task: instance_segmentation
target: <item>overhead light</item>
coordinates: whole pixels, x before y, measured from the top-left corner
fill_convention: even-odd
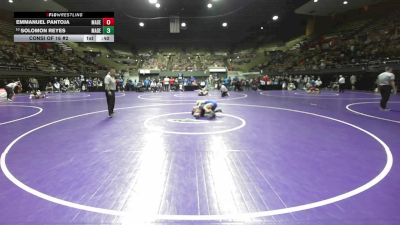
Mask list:
[[[182,22],[181,25],[181,27],[186,27],[188,25],[184,22]]]
[[[222,27],[227,27],[228,25],[228,23],[227,22],[223,22],[222,25]]]
[[[157,2],[157,0],[149,0],[149,3],[152,4],[156,4]]]
[[[271,18],[275,21],[279,19],[279,16],[276,15]]]
[[[10,0],[7,2],[12,3],[13,3],[13,0]]]
[[[314,0],[314,3],[317,3],[318,1],[319,0]]]
[[[160,8],[161,7],[160,3],[157,3],[155,4],[156,8]]]
[[[139,25],[140,27],[144,27],[145,24],[142,22],[140,22]]]
[[[208,3],[207,6],[208,8],[212,8],[214,6],[210,3]]]
[[[348,4],[348,1],[343,1],[343,4],[346,5]]]
[[[265,28],[262,26],[259,28],[262,30]]]

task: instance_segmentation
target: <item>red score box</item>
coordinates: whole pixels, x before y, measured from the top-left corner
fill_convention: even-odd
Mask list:
[[[103,24],[101,25],[106,26],[114,26],[115,22],[114,18],[103,18]]]

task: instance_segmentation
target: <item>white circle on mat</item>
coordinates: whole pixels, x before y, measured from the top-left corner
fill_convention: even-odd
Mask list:
[[[158,120],[162,118],[162,117],[166,117],[176,115],[186,115],[191,116],[191,112],[176,112],[178,113],[173,113],[165,114],[154,116],[149,118],[144,121],[144,125],[147,129],[163,133],[171,134],[192,135],[202,135],[219,134],[226,133],[238,130],[244,127],[246,124],[245,120],[237,116],[232,115],[230,114],[218,113],[217,116],[224,116],[228,117],[233,118],[240,121],[239,125],[234,127],[221,130],[216,130],[204,132],[184,132],[168,130],[165,128],[151,126],[151,121],[154,120]],[[201,121],[205,121],[203,122],[197,122],[196,124],[204,124],[204,122],[214,123],[218,123],[218,117],[216,120],[210,121],[198,120]],[[194,121],[192,124],[195,124]],[[168,117],[167,120],[169,120]]]
[[[196,119],[190,119],[187,118],[183,119],[168,119],[167,121],[171,123],[189,124],[208,124],[212,122],[215,123],[220,123],[224,122],[220,120],[216,120],[210,121],[212,120]]]
[[[350,191],[328,198],[308,203],[295,206],[264,211],[244,213],[213,215],[166,215],[160,214],[152,216],[146,220],[153,221],[158,221],[162,220],[167,221],[246,221],[258,218],[297,212],[320,207],[328,205],[350,198],[368,190],[384,179],[389,173],[393,165],[393,156],[391,151],[387,144],[374,134],[360,127],[350,123],[334,118],[318,114],[303,111],[286,108],[257,105],[237,104],[224,104],[222,105],[256,108],[272,109],[304,114],[312,116],[337,122],[355,129],[369,136],[381,145],[386,156],[386,164],[379,174],[364,184]],[[39,191],[25,184],[16,178],[7,167],[6,161],[8,153],[17,142],[26,136],[38,130],[52,125],[58,123],[76,118],[106,112],[106,110],[102,110],[69,117],[48,123],[33,129],[19,136],[10,143],[3,152],[0,159],[1,168],[6,177],[17,186],[31,194],[48,201],[65,206],[81,210],[108,215],[119,216],[130,216],[133,220],[137,217],[138,221],[142,221],[142,215],[132,216],[130,212],[127,212],[90,206],[69,201],[58,198]],[[118,110],[154,107],[152,106],[191,105],[182,103],[180,104],[164,104],[140,106],[127,107],[116,109]]]
[[[290,98],[309,99],[330,99],[334,100],[338,99],[343,100],[360,100],[366,99],[364,100],[373,99],[381,99],[377,97],[375,97],[350,97],[340,97],[341,95],[329,97],[327,96],[321,96],[316,94],[302,95],[294,95],[296,94],[290,95],[276,95],[270,94],[266,91],[262,91],[258,93],[261,95],[271,97],[286,98]],[[292,93],[288,91],[287,91],[279,92],[282,93]],[[374,94],[372,93],[365,93],[359,92],[362,94]],[[272,93],[277,93],[277,91],[273,91]],[[356,92],[350,92],[353,93],[358,93]]]
[[[187,96],[193,99],[179,99],[181,100],[173,99],[163,99],[164,96],[158,95],[149,98],[149,97],[146,96],[151,96],[151,94],[145,94],[143,95],[139,95],[138,98],[144,100],[158,101],[165,102],[185,102],[189,101],[192,102],[198,100],[204,100],[205,97],[208,97],[206,96]],[[234,100],[243,99],[248,97],[247,94],[239,94],[242,96],[235,97],[231,97],[219,98],[216,100],[221,101],[227,101]],[[179,98],[184,98],[183,96]],[[174,97],[176,97],[175,95]]]
[[[104,100],[107,98],[102,98],[96,97],[98,98],[90,98],[72,99],[67,99],[67,98],[64,100],[55,100],[37,99],[32,99],[31,101],[27,102],[11,102],[14,104],[27,104],[44,103],[51,103],[68,102],[80,102],[96,100]],[[125,97],[126,95],[127,94],[123,93],[119,95],[116,94],[116,98]]]
[[[0,107],[16,107],[27,108],[31,108],[38,109],[38,111],[36,113],[32,114],[31,115],[16,119],[4,122],[0,122],[0,125],[3,125],[12,123],[26,119],[33,117],[43,112],[43,108],[38,107],[34,106],[18,105],[0,105]]]
[[[61,93],[57,95],[53,94],[45,97],[48,99],[73,99],[86,98],[92,96],[89,94],[82,95],[78,94],[67,94]]]
[[[315,94],[303,92],[294,92],[295,95],[304,96],[313,96],[328,97],[333,96],[331,97],[339,96],[339,94],[338,93],[326,92],[320,92],[319,94]]]
[[[172,96],[179,98],[189,98],[187,97],[191,98],[204,97],[209,97],[213,96],[213,95],[209,93],[208,95],[204,96],[198,96],[197,92],[196,91],[196,95],[190,96],[186,96],[182,94],[175,94]]]
[[[372,115],[360,112],[350,108],[352,107],[350,106],[358,105],[371,104],[375,104],[377,105],[376,109],[379,110],[379,102],[357,102],[359,103],[354,103],[346,105],[346,109],[349,111],[359,115],[380,120],[387,121],[400,124],[400,121],[398,120],[394,120],[385,118]],[[390,102],[387,104],[399,104],[400,102]]]

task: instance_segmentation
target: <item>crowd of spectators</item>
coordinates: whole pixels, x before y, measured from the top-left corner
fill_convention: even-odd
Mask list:
[[[334,69],[358,66],[365,68],[372,66],[390,63],[400,63],[400,13],[396,12],[383,19],[366,23],[361,23],[359,27],[346,31],[324,35],[317,38],[308,39],[298,44],[298,47],[293,49],[267,52],[268,56],[267,62],[258,66],[253,70],[262,70],[269,73],[279,73],[291,71],[321,70],[328,69]]]
[[[175,77],[164,76],[166,77],[159,76],[147,77],[143,79],[136,81],[138,80],[127,79],[126,84],[123,88],[123,90],[131,91],[144,92],[164,92],[175,91],[194,90],[205,87],[207,84],[206,79],[199,77],[183,77],[183,75],[179,75]]]
[[[67,73],[96,73],[100,70],[105,70],[104,66],[98,64],[88,57],[79,55],[73,51],[75,50],[63,48],[64,45],[60,44],[42,43],[38,44],[26,43],[13,43],[4,38],[1,42],[0,53],[0,68],[4,70],[38,71],[49,73],[56,73],[60,72]]]
[[[396,63],[400,62],[399,54],[400,50],[400,13],[395,13],[380,20],[356,23],[356,27],[348,26],[348,29],[339,29],[335,32],[312,38],[307,38],[296,45],[297,47],[285,50],[267,51],[265,62],[254,67],[251,71],[262,71],[271,74],[276,74],[293,71],[306,71],[343,68],[349,67],[360,66],[366,68],[370,66],[379,65],[386,63]],[[210,67],[227,67],[231,72],[240,69],[242,65],[250,64],[258,57],[254,50],[245,50],[232,53],[221,54],[209,53],[194,53],[175,50],[170,52],[150,53],[143,61],[142,67],[148,69],[153,69],[177,71],[203,71]]]
[[[210,74],[209,77],[185,77],[181,74],[175,77],[163,76],[150,76],[137,80],[129,76],[124,76],[122,72],[117,74],[116,78],[117,84],[117,91],[123,92],[125,91],[148,92],[164,92],[194,90],[206,88],[209,90],[219,90],[223,84],[229,91],[247,91],[252,90],[256,91],[263,90],[308,90],[312,87],[320,89],[328,89],[338,91],[340,86],[340,78],[344,83],[343,88],[354,89],[358,79],[356,75],[346,76],[341,75],[335,76],[326,76],[322,77],[305,75],[273,75],[247,76],[241,77],[233,76],[223,76],[215,74]],[[85,77],[82,75],[74,77],[48,77],[39,81],[33,77],[26,79],[18,79],[22,84],[23,92],[29,92],[39,90],[49,93],[76,92],[87,92],[104,91],[103,78],[97,77]],[[0,87],[3,87],[12,80],[5,80],[4,79]]]
[[[138,67],[142,69],[149,69],[165,71],[204,71],[211,67],[226,67],[227,54],[222,54],[222,55],[211,53],[200,52],[192,51],[172,50],[170,51],[160,51],[156,53],[152,51],[145,52],[138,55],[139,59],[139,63]]]
[[[399,63],[400,59],[399,55],[400,49],[400,12],[397,10],[380,19],[374,20],[364,18],[357,21],[345,23],[340,28],[316,37],[311,37],[304,39],[292,48],[270,51],[265,52],[265,61],[249,70],[253,71],[262,71],[265,73],[276,74],[294,71],[306,71],[347,68],[356,66],[366,68],[371,66],[380,65],[387,63]],[[176,50],[156,53],[150,52],[143,62],[142,67],[148,69],[155,69],[177,71],[203,71],[210,67],[226,67],[231,71],[240,70],[244,64],[251,64],[261,55],[257,55],[255,49],[221,54],[207,52],[185,51]]]
[[[339,77],[335,77],[337,76],[322,79],[318,76],[300,75],[292,76],[288,75],[276,76],[271,76],[266,75],[262,76],[258,76],[255,80],[259,89],[264,90],[270,89],[289,90],[307,90],[311,87],[315,87],[319,89],[328,88],[334,90],[338,90],[338,83]]]
[[[129,79],[121,75],[118,80],[119,90],[160,91],[178,90],[186,86],[201,86],[201,83],[214,88],[222,83],[230,89],[235,90],[241,90],[238,86],[248,88],[257,88],[280,87],[284,89],[305,88],[311,84],[316,86],[334,88],[338,82],[339,76],[331,76],[330,80],[325,80],[310,76],[291,76],[278,74],[290,74],[291,71],[303,72],[330,69],[337,69],[358,66],[365,68],[377,65],[392,63],[400,63],[400,10],[395,10],[384,18],[377,20],[368,20],[346,29],[341,29],[318,37],[302,39],[295,47],[285,50],[265,51],[265,63],[257,65],[253,70],[262,74],[272,74],[277,76],[269,76],[267,80],[265,76],[240,79],[238,78],[213,79],[174,77],[151,77],[138,81]],[[90,53],[78,54],[71,48],[67,48],[61,44],[42,43],[38,44],[26,43],[13,43],[5,36],[0,36],[0,69],[33,71],[46,72],[50,74],[62,73],[79,74],[95,74],[107,68],[96,63],[96,56]],[[198,50],[174,50],[149,51],[135,55],[114,54],[106,57],[112,60],[129,65],[133,65],[137,68],[173,71],[204,71],[211,67],[227,67],[230,71],[238,68],[243,65],[252,63],[258,56],[255,50],[244,50],[231,53],[223,52],[210,52]],[[43,84],[43,79],[36,85],[54,91],[91,91],[102,90],[102,79],[91,77],[84,78],[80,76],[73,78],[50,79]],[[25,82],[28,88],[32,88],[34,84],[31,79]]]
[[[257,56],[257,54],[253,51],[242,51],[234,53],[233,53],[230,57],[228,61],[228,69],[232,71],[239,70],[239,66],[251,63]]]
[[[47,93],[53,93],[91,91],[103,91],[103,79],[98,77],[91,77],[85,78],[82,74],[81,76],[71,77],[42,77],[40,80],[34,77],[26,78],[19,78],[11,80],[3,79],[0,83],[0,88],[5,87],[8,83],[16,81],[20,81],[22,85],[23,92],[30,92],[38,90],[44,91]]]

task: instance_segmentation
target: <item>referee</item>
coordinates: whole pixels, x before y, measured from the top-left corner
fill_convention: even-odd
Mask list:
[[[393,88],[393,91],[396,95],[395,79],[395,75],[391,72],[394,70],[390,67],[386,67],[384,72],[379,75],[378,76],[377,82],[381,96],[380,108],[384,111],[389,111],[391,110],[387,108],[387,103],[389,100],[392,88]]]
[[[115,76],[116,76],[116,72],[115,69],[110,69],[110,70],[104,79],[105,91],[107,101],[109,117],[111,118],[112,117],[114,113],[115,99],[116,81]]]

